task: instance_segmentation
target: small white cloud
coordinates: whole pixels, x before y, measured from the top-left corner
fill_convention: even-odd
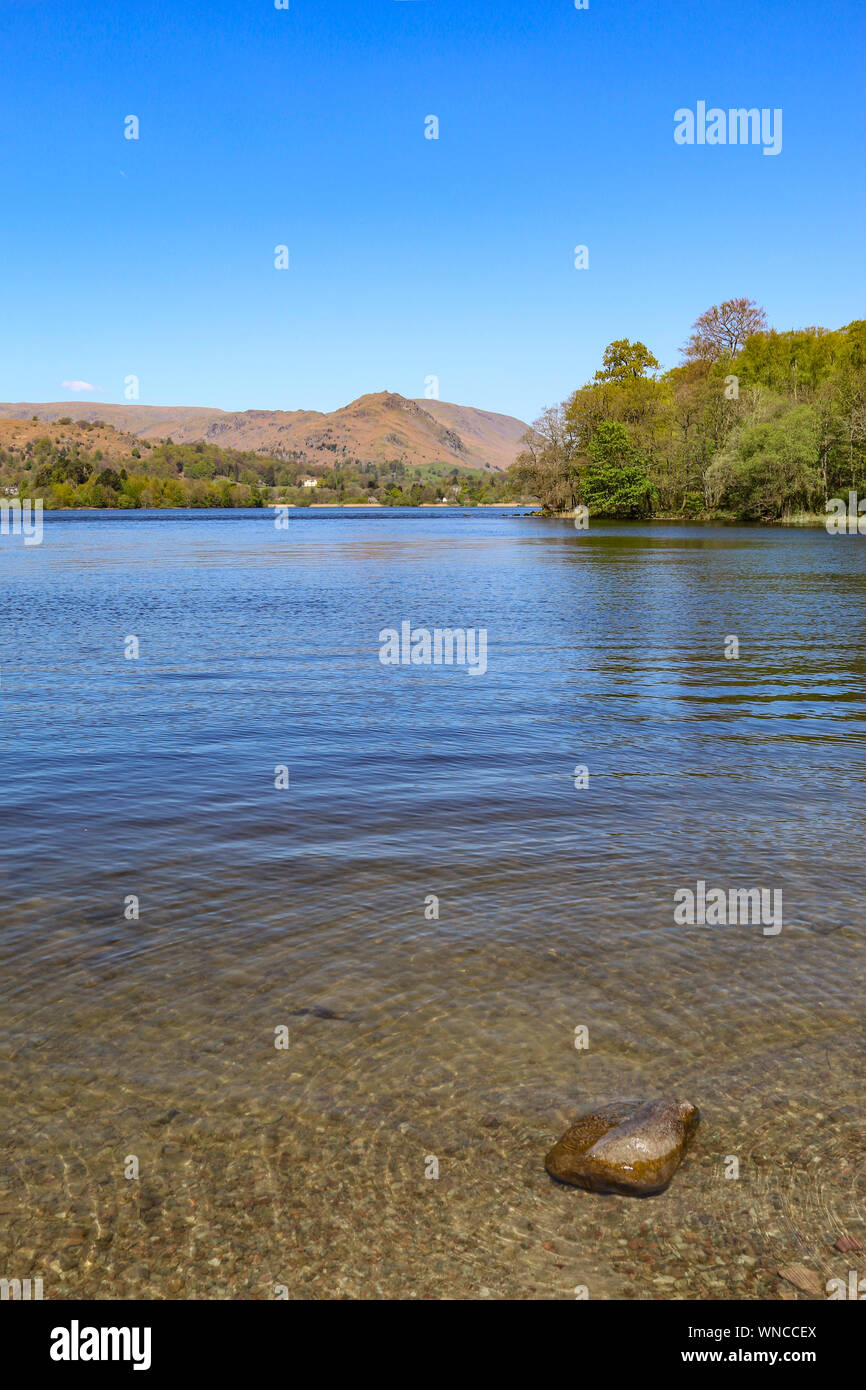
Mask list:
[[[97,389],[94,385],[81,380],[65,380],[60,384],[64,387],[77,392],[84,391],[93,391]]]

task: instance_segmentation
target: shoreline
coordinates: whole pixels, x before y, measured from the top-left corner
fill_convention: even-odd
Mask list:
[[[732,514],[705,514],[687,518],[680,515],[661,514],[645,518],[622,518],[598,516],[589,520],[607,524],[666,525],[678,524],[686,526],[699,525],[756,527],[765,528],[785,527],[814,528],[826,528],[827,516],[822,514],[805,514],[782,518],[753,520],[739,517]],[[574,515],[573,511],[540,513],[532,513],[551,520],[572,520]]]
[[[423,504],[417,507],[405,505],[390,507],[378,502],[362,503],[311,503],[303,506],[284,502],[269,502],[260,507],[243,506],[232,508],[210,507],[158,507],[136,508],[96,507],[43,507],[43,514],[82,513],[129,515],[139,513],[191,513],[200,514],[234,512],[242,513],[261,512],[286,507],[295,512],[318,510],[332,510],[412,512],[460,512],[495,510],[506,512],[513,518],[534,518],[553,521],[573,520],[573,512],[544,512],[540,504],[517,502],[461,504]],[[741,518],[728,514],[687,517],[677,515],[660,515],[644,518],[594,517],[589,522],[605,525],[669,526],[673,525],[692,526],[821,529],[826,528],[826,515],[810,514],[787,518],[754,520]]]

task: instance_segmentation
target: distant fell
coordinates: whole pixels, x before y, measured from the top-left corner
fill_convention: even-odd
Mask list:
[[[72,421],[102,421],[127,434],[153,440],[171,439],[177,444],[209,441],[225,448],[253,451],[279,458],[293,458],[310,467],[334,464],[342,460],[379,465],[396,459],[408,467],[424,467],[441,462],[463,468],[505,470],[518,454],[526,424],[515,417],[435,400],[406,398],[396,393],[385,391],[363,396],[334,412],[261,410],[230,412],[214,408],[161,406],[74,401],[43,403],[0,403],[0,418],[52,422],[69,417]]]

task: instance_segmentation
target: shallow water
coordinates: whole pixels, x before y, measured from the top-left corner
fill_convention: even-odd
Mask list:
[[[593,524],[591,530],[493,510],[297,512],[281,532],[269,512],[48,514],[41,547],[1,537],[3,758],[0,963],[0,1274],[43,1277],[46,1297],[271,1298],[279,1285],[292,1297],[572,1298],[580,1285],[594,1298],[780,1298],[779,1265],[805,1263],[824,1281],[851,1267],[832,1245],[843,1232],[864,1238],[863,964],[866,551],[860,539],[811,531]],[[703,1123],[668,1192],[640,1202],[555,1186],[543,1170],[544,1153],[579,1110],[601,1100],[672,1092],[697,1102]],[[487,629],[489,669],[381,665],[378,632],[406,620],[417,626]],[[784,927],[674,925],[673,893],[697,883],[783,890]],[[574,788],[575,765],[588,765],[589,787]],[[739,660],[724,659],[727,636],[739,637]],[[139,898],[139,920],[124,918],[127,896]],[[274,787],[277,766],[289,767],[290,788]],[[429,894],[439,897],[439,920],[424,917]]]

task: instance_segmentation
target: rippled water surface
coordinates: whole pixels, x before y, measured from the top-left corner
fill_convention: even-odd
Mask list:
[[[863,973],[866,541],[811,531],[592,524],[591,531],[498,510],[299,512],[279,531],[270,512],[47,514],[41,547],[1,537],[3,740],[0,971],[0,1274],[43,1277],[46,1297],[271,1298],[279,1285],[292,1297],[572,1298],[580,1285],[594,1297],[779,1298],[778,1266],[802,1262],[824,1281],[850,1268],[833,1243],[844,1233],[864,1238]],[[666,1194],[645,1200],[596,1196],[553,1184],[542,1167],[546,1150],[580,1109],[601,1100],[669,1093],[695,1100],[704,1117],[689,1155]],[[488,671],[380,664],[378,632],[406,620],[415,626],[487,629]],[[672,895],[701,878],[710,886],[782,889],[785,925],[775,937],[756,924],[675,926]],[[739,638],[739,660],[724,659],[728,636]],[[576,765],[589,767],[589,787],[574,787]],[[575,1049],[577,1026],[589,1028],[589,1049]],[[277,766],[289,768],[289,789],[275,788]]]

